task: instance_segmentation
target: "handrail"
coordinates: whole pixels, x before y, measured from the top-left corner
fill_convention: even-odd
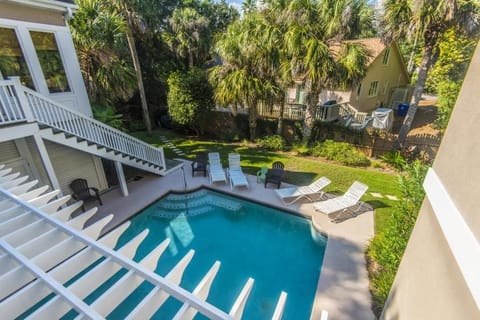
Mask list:
[[[0,123],[2,124],[22,122],[27,120],[27,118],[21,107],[21,104],[18,98],[18,95],[16,91],[15,82],[10,80],[11,81],[3,81],[0,85]]]
[[[62,131],[118,152],[161,167],[165,168],[165,161],[163,149],[154,147],[140,140],[111,127],[101,122],[86,116],[78,112],[65,108],[60,104],[34,91],[19,84],[18,80],[8,80],[0,82],[0,123],[10,123],[28,120],[29,114],[37,122]]]

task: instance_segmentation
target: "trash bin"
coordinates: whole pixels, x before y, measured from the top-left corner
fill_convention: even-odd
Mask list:
[[[398,105],[397,114],[397,116],[406,116],[407,113],[409,108],[409,104],[403,103],[402,103]]]

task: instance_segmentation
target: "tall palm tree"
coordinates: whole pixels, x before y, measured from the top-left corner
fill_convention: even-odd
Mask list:
[[[365,73],[368,54],[363,46],[357,43],[344,41],[346,36],[349,39],[360,36],[365,28],[371,28],[371,21],[366,14],[362,19],[352,19],[353,13],[369,12],[367,2],[363,0],[292,0],[287,7],[287,16],[285,20],[287,24],[286,41],[286,48],[290,57],[289,70],[293,78],[305,80],[306,108],[303,129],[303,143],[309,142],[315,119],[316,108],[319,103],[319,95],[323,89],[330,87],[346,86],[360,80]]]
[[[396,0],[387,0],[384,4],[384,15],[381,22],[386,42],[402,39],[412,40],[417,38],[423,42],[422,56],[420,64],[418,68],[418,75],[413,94],[413,102],[410,107],[401,129],[396,147],[397,148],[403,144],[409,131],[419,103],[425,84],[428,72],[433,63],[438,47],[440,36],[450,28],[453,27],[460,32],[474,32],[479,29],[480,23],[480,5],[478,1],[474,0],[464,0],[460,1],[452,0],[422,0],[412,1],[404,0],[400,1]]]
[[[173,33],[168,37],[168,41],[179,56],[188,58],[188,65],[191,70],[194,66],[194,57],[197,58],[201,55],[205,56],[208,52],[208,43],[206,42],[209,22],[207,18],[203,16],[196,10],[194,8],[186,7],[187,8],[176,9],[173,14],[170,20],[170,25],[172,29]]]
[[[137,12],[134,11],[128,0],[108,0],[108,2],[123,18],[126,24],[125,33],[133,64],[137,80],[137,83],[141,101],[143,119],[147,130],[148,135],[152,135],[152,129],[147,101],[143,81],[141,67],[135,43],[134,31],[141,33],[145,32],[146,26]]]
[[[222,59],[222,64],[213,68],[210,75],[214,88],[216,101],[225,105],[231,104],[235,106],[239,105],[248,108],[249,117],[250,139],[254,141],[257,119],[257,111],[258,105],[261,101],[265,102],[273,100],[273,97],[277,94],[278,88],[273,78],[269,72],[273,69],[269,66],[274,58],[262,38],[265,26],[263,18],[258,14],[253,12],[244,16],[244,18],[233,23],[220,38],[216,45],[216,50]]]
[[[132,97],[135,87],[135,73],[129,62],[125,60],[125,55],[128,59],[128,53],[125,49],[125,41],[124,34],[126,26],[123,18],[113,11],[103,2],[95,0],[78,0],[77,3],[79,7],[74,17],[69,23],[70,28],[77,52],[83,77],[90,97],[93,103],[104,105],[110,105],[119,99],[127,100]]]

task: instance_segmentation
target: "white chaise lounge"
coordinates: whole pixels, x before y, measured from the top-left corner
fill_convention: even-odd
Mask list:
[[[321,177],[309,185],[308,186],[292,187],[278,189],[274,190],[275,192],[282,200],[286,205],[290,205],[302,198],[306,198],[310,201],[314,201],[313,196],[317,195],[321,197],[325,193],[321,190],[331,183],[329,179],[325,177]],[[289,199],[292,198],[290,202],[286,202],[286,199]]]
[[[236,153],[230,153],[228,156],[229,165],[227,173],[228,173],[228,177],[230,182],[231,190],[235,187],[244,186],[248,188],[248,181],[245,175],[242,170],[240,163],[240,154]]]
[[[345,194],[334,198],[323,201],[316,202],[314,205],[314,209],[327,215],[331,218],[333,222],[344,221],[337,216],[332,218],[331,214],[338,212],[344,212],[348,210],[357,205],[359,206],[354,210],[350,213],[354,216],[357,211],[359,211],[363,204],[359,199],[364,195],[368,188],[368,186],[360,182],[355,181]]]
[[[217,152],[210,152],[212,153],[208,153],[208,159],[209,163],[208,167],[209,177],[210,184],[211,184],[215,182],[227,182],[227,180],[224,169],[222,166],[219,153]]]

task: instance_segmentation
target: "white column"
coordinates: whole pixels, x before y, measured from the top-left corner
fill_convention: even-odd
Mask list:
[[[19,138],[21,139],[16,139],[15,142],[17,149],[21,157],[22,158],[26,161],[33,175],[33,178],[40,180],[41,180],[41,177],[38,171],[29,148],[25,138]]]
[[[47,173],[51,185],[53,189],[57,189],[61,191],[60,192],[59,196],[61,196],[62,192],[52,164],[50,159],[45,145],[43,140],[40,135],[37,133],[33,135],[35,142],[40,154],[41,159]]]
[[[122,163],[118,161],[114,161],[116,171],[119,182],[120,188],[123,196],[126,197],[129,195],[126,181],[122,165]]]

